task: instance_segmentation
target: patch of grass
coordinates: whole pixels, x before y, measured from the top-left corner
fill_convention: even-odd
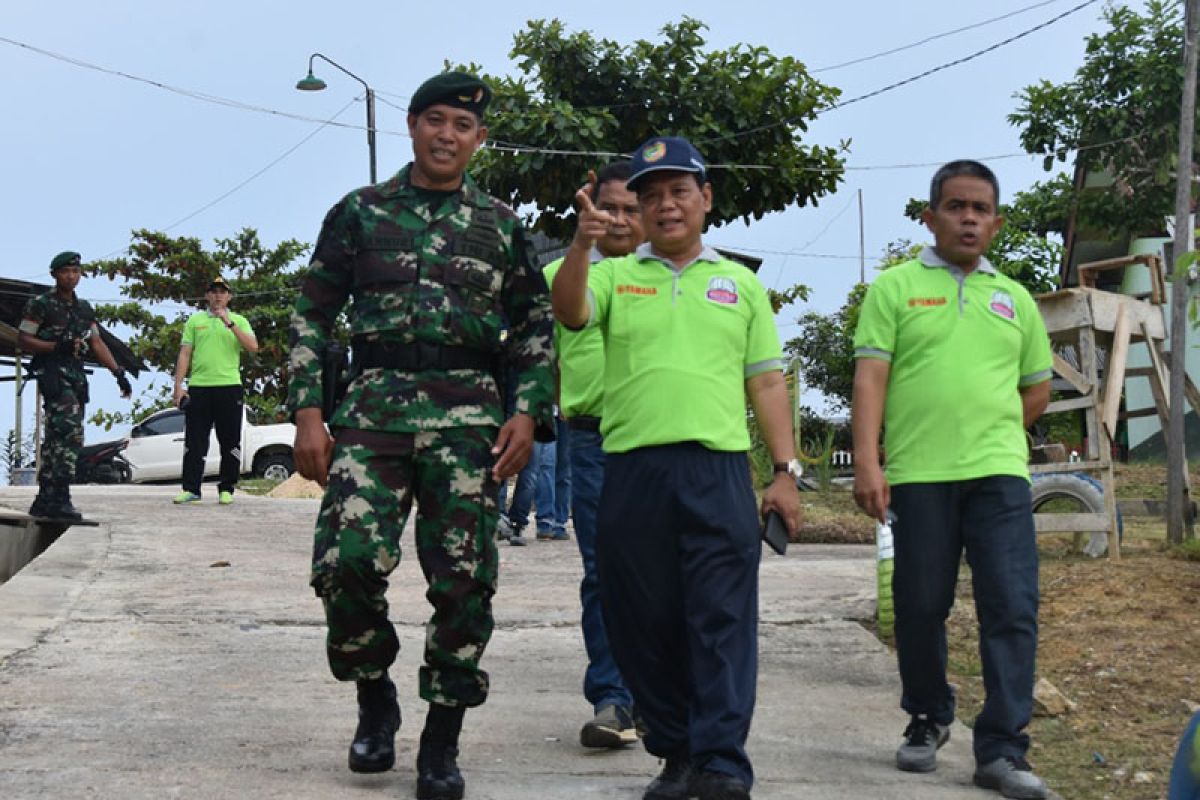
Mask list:
[[[1170,548],[1170,555],[1174,558],[1196,562],[1200,562],[1200,538],[1195,538],[1184,542]]]

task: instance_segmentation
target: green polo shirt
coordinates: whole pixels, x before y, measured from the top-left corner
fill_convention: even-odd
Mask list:
[[[708,248],[682,270],[651,254],[648,243],[629,256],[604,260],[590,266],[588,283],[590,312],[589,326],[599,327],[604,336],[605,380],[601,429],[605,452],[616,453],[649,446],[694,441],[716,451],[747,451],[750,445],[746,419],[745,380],[763,372],[782,369],[782,353],[767,293],[752,271]]]
[[[1028,454],[1019,389],[1051,379],[1052,356],[1044,324],[1035,301],[1021,285],[999,273],[985,260],[968,275],[942,260],[931,247],[924,249],[918,258],[883,271],[870,287],[864,300],[854,342],[856,358],[877,358],[891,362],[884,413],[886,472],[890,484],[956,481],[995,475],[1028,476]]]
[[[603,336],[598,328],[590,327],[577,331],[573,331],[556,322],[554,336],[555,351],[558,357],[560,382],[559,391],[559,403],[562,415],[568,419],[580,416],[602,417],[604,385],[604,349]],[[564,259],[559,258],[542,269],[547,285],[552,286],[554,278]],[[603,260],[604,256],[593,248],[591,258],[592,264]]]
[[[193,346],[187,385],[198,387],[241,385],[240,360],[243,348],[234,335],[219,318],[205,311],[192,314],[185,324],[181,344]],[[235,326],[253,336],[253,331],[246,318],[231,311],[228,316]]]

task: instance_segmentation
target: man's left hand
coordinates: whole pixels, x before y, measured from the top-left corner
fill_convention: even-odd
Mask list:
[[[761,516],[765,518],[768,512],[773,510],[780,514],[787,526],[790,535],[794,535],[798,532],[802,519],[801,503],[795,480],[791,475],[785,472],[775,473],[775,478],[764,492],[760,512]]]
[[[501,428],[491,454],[499,456],[492,469],[493,478],[498,482],[515,475],[526,465],[532,451],[535,425],[532,417],[526,414],[515,414]]]

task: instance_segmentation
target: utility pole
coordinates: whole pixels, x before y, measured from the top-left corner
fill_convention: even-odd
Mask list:
[[[1167,518],[1169,543],[1178,544],[1193,536],[1191,503],[1185,479],[1187,466],[1185,432],[1185,391],[1189,286],[1188,270],[1176,271],[1173,263],[1170,268],[1174,276],[1171,302],[1169,416],[1166,440],[1168,452],[1168,489]],[[1197,84],[1197,40],[1200,35],[1200,0],[1186,0],[1184,35],[1184,82],[1181,106],[1176,186],[1173,256],[1176,262],[1194,249],[1194,234],[1191,218],[1191,191],[1194,149],[1196,88]]]

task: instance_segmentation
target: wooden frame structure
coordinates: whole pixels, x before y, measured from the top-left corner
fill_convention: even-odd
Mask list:
[[[1067,396],[1050,403],[1046,415],[1061,411],[1083,411],[1087,452],[1079,462],[1030,464],[1031,474],[1082,471],[1097,475],[1104,488],[1104,513],[1040,513],[1033,517],[1038,533],[1108,533],[1110,559],[1121,559],[1121,544],[1117,534],[1116,486],[1112,477],[1112,451],[1118,420],[1157,414],[1165,432],[1170,406],[1170,376],[1163,346],[1167,331],[1162,308],[1167,299],[1161,259],[1149,253],[1078,265],[1081,287],[1037,295],[1038,307],[1055,350],[1054,365],[1056,387],[1066,387]],[[1095,288],[1097,273],[1126,267],[1143,263],[1150,271],[1150,292],[1140,296],[1118,294]],[[1149,381],[1155,407],[1121,412],[1121,400],[1126,377],[1146,377]],[[1145,344],[1152,366],[1128,368],[1129,347],[1137,343]],[[1188,403],[1200,414],[1200,393],[1190,379],[1186,379]],[[1075,350],[1077,368],[1060,354],[1065,350]]]
[[[1105,513],[1035,514],[1037,532],[1107,533],[1109,558],[1120,558],[1112,452],[1119,419],[1157,414],[1165,432],[1169,413],[1169,372],[1163,346],[1167,331],[1162,307],[1167,298],[1161,260],[1157,255],[1136,255],[1079,265],[1080,287],[1046,293],[1036,298],[1050,338],[1055,349],[1053,371],[1059,380],[1055,388],[1064,387],[1070,396],[1052,401],[1045,412],[1083,411],[1087,452],[1079,462],[1030,465],[1031,473],[1084,471],[1097,474],[1104,488]],[[1141,296],[1123,295],[1094,288],[1099,272],[1124,268],[1141,263],[1150,269],[1150,292]],[[1138,376],[1148,378],[1155,407],[1120,412],[1125,378]],[[1131,345],[1142,343],[1148,350],[1150,366],[1139,368],[1126,367]],[[1187,378],[1187,401],[1200,414],[1200,392]],[[1078,369],[1060,354],[1063,350],[1074,350]]]

